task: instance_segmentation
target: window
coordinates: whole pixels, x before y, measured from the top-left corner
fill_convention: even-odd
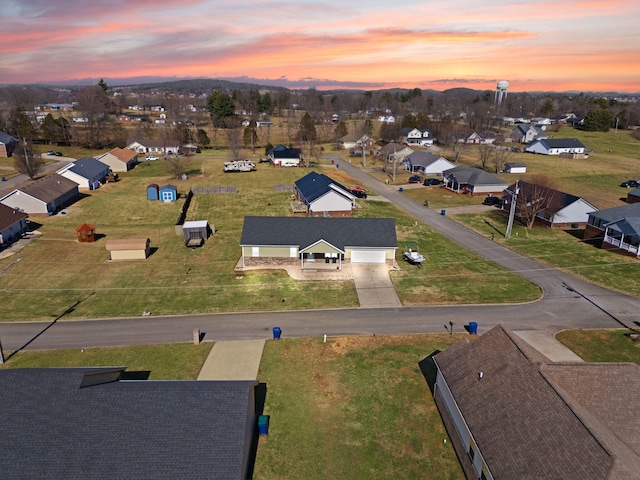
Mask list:
[[[475,454],[475,452],[472,445],[470,445],[468,453],[471,460],[473,462]]]

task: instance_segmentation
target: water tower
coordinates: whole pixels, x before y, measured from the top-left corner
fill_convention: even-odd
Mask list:
[[[505,99],[506,101],[508,86],[509,86],[509,82],[505,80],[498,81],[495,93],[494,102],[499,106]]]

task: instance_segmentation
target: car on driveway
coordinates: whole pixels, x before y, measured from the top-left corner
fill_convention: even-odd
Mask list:
[[[627,188],[638,187],[640,186],[640,181],[631,179],[621,183],[620,186],[623,187]]]
[[[486,197],[483,201],[483,205],[495,206],[500,204],[501,202],[501,198],[496,196],[491,195]]]
[[[55,155],[55,152],[53,150],[49,150],[45,153],[48,155]]]
[[[426,186],[435,186],[443,184],[443,180],[442,180],[438,178],[427,178],[423,181],[423,185]]]
[[[264,158],[260,158],[259,163],[271,163],[271,162],[270,158],[266,158],[266,157]]]
[[[146,158],[147,161],[155,161],[159,160],[159,158],[153,155],[148,155]]]
[[[55,152],[55,156],[61,156],[59,157],[63,156],[63,153],[58,151],[59,152]]]
[[[413,175],[409,178],[408,183],[420,183],[422,179],[421,179],[420,175]]]

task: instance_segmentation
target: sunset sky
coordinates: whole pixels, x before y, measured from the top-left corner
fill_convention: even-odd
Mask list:
[[[415,0],[394,1],[384,0],[63,0],[2,0],[2,27],[0,31],[0,84],[58,82],[92,78],[121,79],[133,77],[220,78],[279,84],[291,88],[349,88],[374,89],[401,87],[442,90],[454,87],[494,89],[497,79],[509,80],[509,91],[554,90],[640,92],[640,0],[449,0],[445,1]]]

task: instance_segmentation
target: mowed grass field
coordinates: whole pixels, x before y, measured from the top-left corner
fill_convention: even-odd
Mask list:
[[[290,215],[291,191],[281,191],[277,186],[288,186],[311,170],[275,168],[267,164],[258,164],[256,172],[226,174],[222,172],[223,153],[210,151],[187,160],[188,180],[171,179],[165,162],[144,162],[131,171],[120,175],[122,180],[86,194],[62,213],[50,217],[33,215],[29,218],[42,234],[17,254],[0,260],[2,315],[4,321],[41,320],[55,318],[66,312],[64,318],[85,318],[138,316],[147,311],[152,315],[340,307],[358,307],[357,295],[352,281],[299,281],[278,270],[249,271],[239,276],[233,269],[241,256],[239,244],[244,215]],[[539,289],[516,275],[461,249],[385,202],[361,201],[355,216],[396,217],[399,244],[398,257],[401,270],[391,274],[401,300],[408,305],[440,303],[478,303],[531,300],[539,297]],[[237,193],[194,196],[187,220],[206,219],[215,229],[215,234],[199,249],[187,249],[174,227],[185,199],[167,203],[146,200],[146,187],[151,183],[174,183],[182,195],[195,186],[235,186]],[[151,238],[152,254],[146,261],[110,262],[105,246],[108,239]],[[419,241],[421,250],[431,258],[431,268],[421,270],[401,262],[402,247],[406,241]],[[85,222],[95,226],[99,240],[92,244],[78,244],[74,228]],[[344,172],[329,165],[316,167],[347,186],[354,183]],[[488,279],[500,279],[501,289],[496,289]]]

